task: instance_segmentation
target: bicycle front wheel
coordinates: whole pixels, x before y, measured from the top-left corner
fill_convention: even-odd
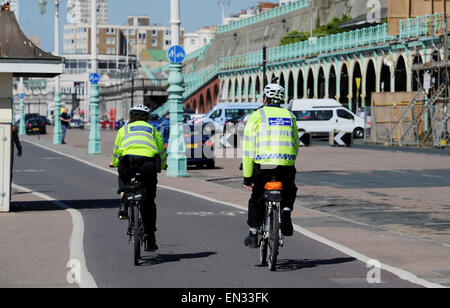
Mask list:
[[[134,245],[134,265],[137,266],[139,265],[139,261],[141,256],[141,245],[140,232],[139,228],[140,226],[139,221],[140,217],[139,213],[139,209],[133,205],[134,211],[133,219],[134,227],[133,225]]]
[[[275,271],[278,254],[279,242],[279,220],[278,209],[274,207],[270,216],[270,231],[268,243],[268,264],[270,271]]]

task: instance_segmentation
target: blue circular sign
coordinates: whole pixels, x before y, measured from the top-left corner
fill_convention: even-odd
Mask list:
[[[21,93],[18,95],[20,99],[23,99],[25,96],[25,94]]]
[[[176,64],[182,63],[186,56],[186,52],[185,51],[181,46],[177,45],[171,47],[168,52],[168,56],[169,60],[173,63],[178,63]]]
[[[98,84],[100,80],[100,76],[96,73],[92,73],[91,75],[90,73],[89,79],[92,85],[93,84],[95,85]]]

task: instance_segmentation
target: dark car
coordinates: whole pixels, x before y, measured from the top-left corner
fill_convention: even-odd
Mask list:
[[[115,122],[115,129],[118,130],[125,125],[125,120],[123,119],[121,119]]]
[[[197,129],[195,129],[194,125],[184,125],[184,138],[186,149],[187,165],[205,166],[210,169],[214,169],[215,167],[214,149],[212,141],[210,140],[210,136],[202,134],[201,126]],[[168,148],[170,133],[170,125],[162,125],[159,130],[163,139],[166,148]]]
[[[45,121],[41,118],[31,118],[27,120],[25,125],[26,133],[27,134],[46,134],[46,125]]]
[[[159,130],[161,122],[161,118],[157,115],[155,114],[151,114],[149,118],[148,123],[149,124],[156,128],[158,130]]]
[[[73,128],[77,128],[84,129],[84,122],[80,119],[74,119],[70,120],[70,127]]]

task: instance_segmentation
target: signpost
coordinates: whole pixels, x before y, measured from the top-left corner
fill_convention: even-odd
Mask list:
[[[345,146],[349,147],[353,145],[353,133],[349,132],[343,132],[334,131],[330,132],[330,144],[333,146]]]
[[[180,0],[170,0],[171,14],[170,13],[171,33],[171,41],[173,45],[168,52],[168,57],[171,61],[169,78],[168,79],[169,87],[167,90],[169,94],[168,100],[170,113],[170,132],[168,150],[168,160],[167,177],[188,177],[187,168],[186,147],[185,145],[183,127],[183,94],[185,90],[183,85],[184,83],[182,71],[182,63],[185,58],[186,53],[180,45]]]
[[[169,60],[173,63],[179,64],[183,62],[186,56],[185,50],[180,46],[179,45],[175,45],[170,48],[168,52],[168,56]]]
[[[92,73],[91,75],[90,73],[89,79],[91,84],[94,85],[98,85],[98,84],[100,80],[100,76],[96,73]]]
[[[98,88],[98,84],[100,80],[100,75],[94,72],[89,75],[89,80],[91,84],[91,97],[90,101],[91,105],[91,123],[89,139],[89,143],[88,154],[101,154],[101,142],[100,138],[99,117],[99,112],[100,94]]]

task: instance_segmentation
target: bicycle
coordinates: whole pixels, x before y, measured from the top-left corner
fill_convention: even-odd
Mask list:
[[[258,237],[259,237],[258,241],[260,249],[260,259],[261,265],[269,267],[270,271],[276,271],[276,264],[279,252],[279,247],[283,247],[284,243],[284,237],[281,233],[280,226],[280,206],[282,199],[282,194],[283,186],[281,182],[276,182],[274,177],[271,182],[267,182],[265,186],[264,198],[266,205],[265,219],[263,224],[259,231]]]
[[[127,234],[129,237],[129,243],[133,239],[134,259],[134,265],[137,266],[139,265],[139,261],[141,257],[141,249],[143,245],[145,250],[147,250],[147,243],[145,240],[146,235],[144,231],[143,208],[141,204],[143,193],[143,186],[140,180],[140,174],[138,172],[132,180],[131,184],[123,189],[119,189],[117,193],[124,193],[124,197],[122,197],[126,200],[128,207],[128,225]]]

